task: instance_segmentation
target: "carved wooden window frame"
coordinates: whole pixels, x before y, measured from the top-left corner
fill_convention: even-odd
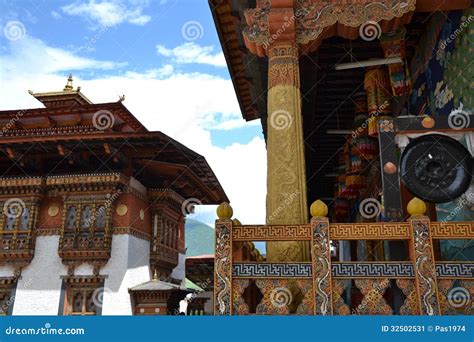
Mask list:
[[[73,234],[75,237],[84,235],[95,236],[99,235],[104,236],[111,236],[112,230],[112,215],[111,204],[108,205],[107,198],[100,199],[96,198],[72,198],[65,201],[63,205],[63,212],[62,216],[61,233],[63,237],[68,234]],[[68,211],[71,206],[75,206],[76,210],[74,227],[72,230],[66,227],[67,223],[66,220]],[[91,208],[91,221],[87,230],[82,227],[83,209],[90,206]],[[101,207],[105,208],[105,223],[103,227],[96,227],[96,221],[100,214],[96,214],[100,209]]]
[[[5,212],[4,207],[9,199],[5,198],[6,199],[0,199],[0,207],[2,210],[0,216],[0,232],[1,246],[2,246],[0,251],[5,251],[6,249],[15,248],[16,243],[12,243],[11,247],[5,240],[14,241],[18,239],[26,239],[30,240],[36,223],[38,211],[38,202],[33,199],[24,199],[18,198],[21,204],[21,207],[27,209],[29,213],[28,221],[26,225],[26,229],[21,228],[23,217],[23,209],[18,217],[16,217],[13,229],[6,229],[8,217]]]
[[[70,279],[65,279],[65,283],[66,285],[65,290],[64,315],[69,316],[100,316],[102,310],[101,306],[104,294],[99,292],[104,291],[103,283],[104,285],[104,280],[99,278],[95,279],[87,279],[87,281],[81,281],[81,279],[76,279],[73,277]],[[82,295],[81,304],[81,311],[74,311],[74,302],[76,293]],[[91,312],[89,309],[89,301],[91,301],[94,308]]]
[[[14,289],[17,284],[17,277],[0,277],[0,316],[8,316],[12,314],[13,305],[14,303]]]

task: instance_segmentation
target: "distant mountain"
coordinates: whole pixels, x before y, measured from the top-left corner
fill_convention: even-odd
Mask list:
[[[185,228],[185,244],[187,249],[186,254],[187,257],[191,256],[195,256],[207,254],[214,254],[214,229],[206,224],[197,220],[191,219],[186,219]]]

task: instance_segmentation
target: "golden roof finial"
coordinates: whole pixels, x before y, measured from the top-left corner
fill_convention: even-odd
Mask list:
[[[73,81],[72,74],[69,74],[69,75],[66,86],[64,87],[63,91],[73,90]]]
[[[157,271],[155,268],[153,275],[152,280],[159,280],[157,272]]]

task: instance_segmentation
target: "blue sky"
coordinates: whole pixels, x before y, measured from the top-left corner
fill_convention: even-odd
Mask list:
[[[125,105],[151,130],[160,130],[205,156],[227,193],[238,217],[244,223],[263,223],[264,214],[266,161],[264,144],[259,121],[246,123],[242,118],[218,39],[208,2],[204,0],[75,0],[59,1],[36,0],[1,1],[0,26],[2,30],[0,37],[0,110],[41,107],[26,91],[31,88],[35,92],[61,90],[70,71],[74,76],[74,86],[81,86],[82,92],[94,102],[114,102],[122,93],[126,95]],[[197,218],[209,223],[215,219],[214,208],[203,208]]]

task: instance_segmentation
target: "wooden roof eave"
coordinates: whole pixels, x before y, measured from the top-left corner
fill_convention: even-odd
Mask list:
[[[175,152],[180,154],[182,158],[182,164],[191,171],[203,186],[211,201],[215,204],[225,201],[229,201],[228,198],[214,173],[204,157],[163,133],[158,131],[150,132],[112,132],[102,131],[85,135],[55,135],[43,136],[21,137],[3,137],[0,141],[0,147],[10,147],[15,149],[15,146],[28,144],[41,143],[62,143],[73,142],[96,141],[103,143],[107,143],[113,146],[115,141],[119,146],[123,145],[123,140],[127,140],[129,145],[144,143],[160,143],[160,145],[174,147]],[[138,153],[130,156],[132,158],[142,158],[146,157],[151,158],[157,155],[156,149],[152,154],[142,154]],[[212,190],[201,178],[206,178],[208,183],[213,184]]]
[[[162,175],[164,169],[167,168],[174,173],[180,173],[179,177],[183,176],[192,182],[192,184],[203,191],[206,195],[206,199],[199,198],[205,204],[219,204],[223,201],[228,201],[227,197],[224,192],[223,194],[225,198],[216,194],[215,191],[211,190],[192,170],[189,166],[180,164],[171,163],[163,162],[152,160],[142,160],[144,159],[135,161],[147,170],[156,175]]]
[[[109,102],[111,103],[90,104],[74,107],[66,106],[68,107],[48,107],[44,108],[22,109],[0,111],[0,120],[11,121],[12,117],[18,117],[18,121],[21,123],[26,122],[28,119],[33,118],[52,116],[53,117],[68,114],[88,114],[96,112],[100,110],[109,110],[119,117],[122,121],[126,122],[129,126],[137,131],[146,132],[149,130],[126,108],[122,102]]]

